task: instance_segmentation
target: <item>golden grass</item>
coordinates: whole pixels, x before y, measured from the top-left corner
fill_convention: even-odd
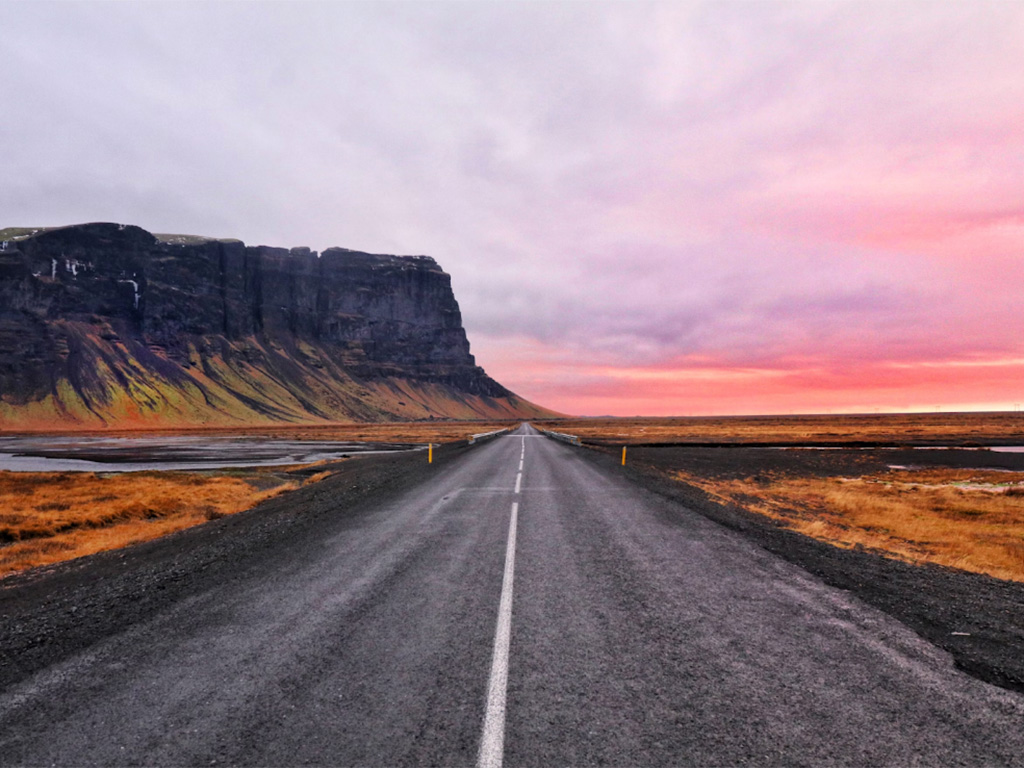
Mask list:
[[[105,475],[90,473],[28,473],[0,472],[0,578],[11,573],[145,541],[251,507],[268,498],[300,486],[300,481],[267,472],[254,471],[230,476],[180,472],[146,472]],[[331,473],[321,472],[305,482],[315,481]]]
[[[685,472],[673,472],[675,478],[701,488],[719,499],[778,520],[787,527],[844,548],[860,547],[915,563],[930,562],[1005,579],[1024,581],[1024,473],[939,468],[926,470],[897,470],[851,478],[822,478],[790,473],[762,473],[744,480],[728,480]],[[537,423],[541,426],[591,439],[626,445],[642,443],[805,444],[864,442],[869,443],[1024,444],[1024,414],[1004,412],[687,418],[569,419]]]
[[[349,441],[356,442],[386,442],[423,444],[428,443],[446,443],[467,440],[471,435],[484,433],[506,428],[517,428],[523,420],[404,422],[361,424],[338,424],[280,428],[256,429],[245,430],[244,434],[293,439]]]
[[[387,423],[343,423],[291,426],[249,427],[245,428],[229,427],[185,428],[157,430],[152,429],[87,431],[77,430],[66,433],[78,436],[93,435],[135,437],[150,435],[204,435],[260,437],[271,439],[306,440],[326,440],[347,442],[412,443],[418,444],[455,442],[468,439],[471,435],[489,432],[505,428],[517,428],[523,421],[519,419],[504,420],[391,422]],[[47,435],[65,434],[58,430],[50,430]],[[8,432],[4,434],[31,434],[27,431],[22,433]]]
[[[215,475],[193,472],[143,472],[104,475],[91,473],[20,473],[0,471],[0,578],[15,572],[138,543],[249,508],[270,497],[302,485],[298,479],[285,479],[274,470],[253,469]],[[200,434],[261,436],[265,438],[407,443],[444,443],[464,440],[472,435],[520,425],[518,420],[498,421],[409,422],[376,424],[337,424],[246,429],[218,428],[161,431],[156,434]],[[153,429],[102,433],[135,436],[153,433]],[[316,482],[332,473],[324,470],[307,478],[304,483]]]
[[[726,417],[656,418],[602,418],[538,421],[536,425],[584,437],[617,441],[625,444],[669,442],[740,442],[749,443],[800,442],[808,444],[828,442],[858,441],[903,443],[926,440],[956,443],[985,440],[1020,440],[1024,445],[1024,413],[1004,412],[1000,413],[947,413]]]
[[[862,547],[915,563],[930,562],[1005,579],[1024,581],[1024,473],[936,469],[924,471],[895,471],[855,478],[817,478],[780,475],[762,475],[744,480],[717,480],[682,472],[675,473],[679,480],[695,485],[716,497],[780,521],[787,527],[842,547]]]

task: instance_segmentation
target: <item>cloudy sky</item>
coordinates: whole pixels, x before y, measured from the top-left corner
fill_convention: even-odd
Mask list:
[[[236,237],[257,244],[433,255],[451,275],[474,353],[491,375],[534,402],[578,414],[769,413],[1015,407],[1024,397],[1024,2],[718,3],[33,3],[0,1],[0,228],[114,220],[158,231]]]

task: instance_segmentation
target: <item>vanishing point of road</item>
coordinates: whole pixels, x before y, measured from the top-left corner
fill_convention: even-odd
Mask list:
[[[0,763],[23,765],[532,765],[1024,765],[1024,697],[983,683],[954,669],[951,659],[897,622],[697,514],[598,468],[572,447],[547,439],[527,425],[438,466],[427,482],[316,531],[310,541],[195,593],[0,692]]]

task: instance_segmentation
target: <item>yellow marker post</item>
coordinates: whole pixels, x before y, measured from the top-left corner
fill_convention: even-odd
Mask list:
[[[625,466],[626,462],[626,455],[627,451],[626,446],[623,446],[622,453],[622,466]]]
[[[428,463],[432,463],[432,443],[431,443],[429,444],[428,445]]]

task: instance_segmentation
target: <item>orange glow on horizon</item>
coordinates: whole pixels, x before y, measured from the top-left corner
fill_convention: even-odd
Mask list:
[[[570,415],[652,416],[961,411],[1018,411],[1024,401],[1024,358],[1006,358],[838,363],[834,361],[793,361],[772,367],[747,367],[683,360],[660,366],[628,366],[590,365],[577,361],[558,362],[556,351],[533,344],[517,351],[510,346],[496,361],[484,364],[489,373],[514,391],[533,402]]]

